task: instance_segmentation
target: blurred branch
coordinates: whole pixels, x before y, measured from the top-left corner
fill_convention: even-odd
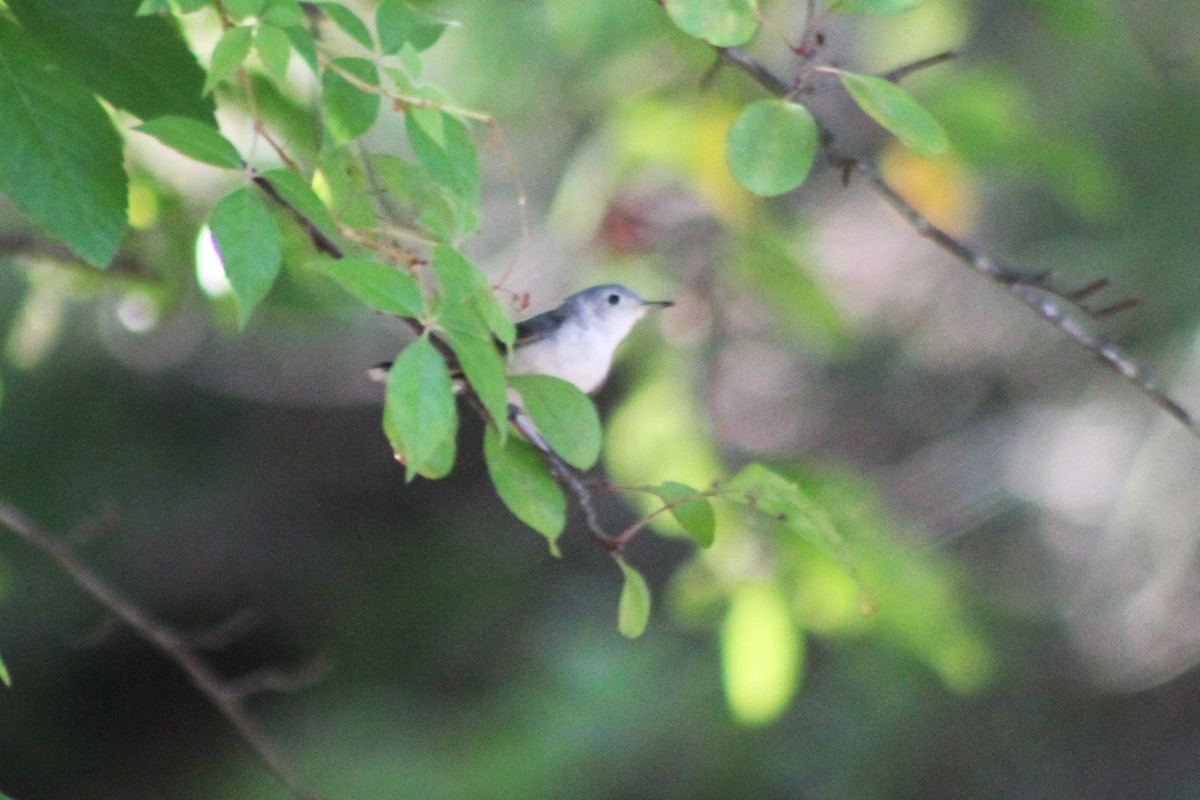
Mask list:
[[[35,549],[52,559],[63,572],[107,611],[131,628],[138,636],[173,662],[234,728],[240,737],[293,796],[305,800],[319,800],[320,795],[301,780],[291,765],[280,753],[273,742],[247,713],[243,704],[246,692],[241,684],[224,680],[192,649],[186,637],[153,617],[140,606],[117,591],[79,558],[70,544],[34,525],[9,505],[0,503],[0,523]],[[262,689],[274,687],[269,681],[258,681]]]
[[[987,254],[963,242],[935,224],[891,186],[870,163],[841,149],[829,129],[818,121],[822,152],[828,163],[841,168],[847,176],[858,172],[879,196],[902,216],[919,235],[930,240],[964,264],[1005,289],[1040,317],[1125,379],[1157,406],[1185,426],[1192,435],[1200,438],[1200,421],[1155,384],[1136,362],[1110,342],[1091,332],[1058,301],[1062,301],[1077,309],[1083,316],[1098,319],[1132,307],[1137,301],[1127,299],[1095,311],[1088,308],[1082,301],[1109,284],[1104,278],[1079,289],[1070,289],[1057,284],[1048,273],[1022,270],[1003,265]],[[770,93],[779,97],[790,97],[793,87],[740,48],[717,48],[717,52],[725,63],[744,72]],[[886,76],[893,80],[949,57],[942,54],[893,71]]]

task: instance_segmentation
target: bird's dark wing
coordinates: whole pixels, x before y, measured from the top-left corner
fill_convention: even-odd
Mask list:
[[[516,323],[516,335],[514,347],[520,347],[543,339],[561,326],[566,318],[566,311],[560,307]]]

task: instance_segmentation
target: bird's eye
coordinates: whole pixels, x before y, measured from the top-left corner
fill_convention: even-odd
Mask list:
[[[607,300],[610,305],[615,305],[619,304],[620,300],[620,295],[613,293],[607,296]]]

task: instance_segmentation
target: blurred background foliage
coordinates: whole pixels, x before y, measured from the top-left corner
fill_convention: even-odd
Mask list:
[[[405,485],[379,427],[379,391],[363,373],[402,346],[403,327],[353,306],[328,284],[291,269],[241,333],[232,299],[196,268],[199,224],[230,179],[130,134],[131,232],[107,273],[79,266],[0,204],[0,381],[0,496],[49,528],[75,536],[95,567],[157,615],[197,632],[248,610],[249,632],[211,655],[227,675],[328,656],[333,668],[321,684],[251,706],[303,772],[332,797],[609,798],[1191,797],[1200,794],[1196,534],[1200,527],[1200,445],[1128,386],[914,233],[864,186],[819,168],[801,190],[769,203],[739,190],[724,167],[724,134],[741,105],[761,95],[743,75],[713,68],[713,53],[676,30],[653,1],[444,0],[428,10],[459,22],[429,54],[429,75],[462,105],[493,114],[497,124],[477,128],[484,171],[481,232],[464,245],[499,285],[542,310],[583,285],[618,281],[679,306],[636,334],[598,401],[606,422],[605,469],[620,485],[675,480],[702,486],[757,459],[798,481],[847,545],[840,556],[750,522],[718,503],[719,541],[701,555],[666,528],[630,548],[659,600],[648,634],[629,643],[614,628],[620,575],[575,522],[557,559],[501,507],[485,477],[475,425],[462,431],[461,459],[450,479]],[[1200,407],[1198,226],[1199,6],[1175,0],[931,0],[897,17],[827,17],[823,61],[879,73],[950,47],[961,55],[905,82],[950,131],[954,153],[929,162],[904,153],[833,88],[813,103],[844,145],[877,158],[887,178],[938,222],[1001,258],[1085,283],[1103,276],[1142,304],[1101,326],[1191,408]],[[281,790],[167,662],[122,630],[107,630],[96,607],[40,557],[7,538],[0,547],[0,650],[14,681],[0,696],[0,789],[16,798],[283,797]],[[294,58],[285,88],[256,79],[253,107],[311,161],[321,146],[311,74]],[[780,75],[792,74],[803,3],[772,2],[753,52]],[[222,89],[222,130],[252,148],[244,96]],[[203,61],[220,31],[203,10],[182,20]],[[402,116],[385,112],[367,144],[383,151],[401,139]],[[605,495],[609,518],[633,521],[637,510]]]

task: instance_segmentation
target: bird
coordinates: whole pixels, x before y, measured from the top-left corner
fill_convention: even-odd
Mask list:
[[[587,395],[597,391],[607,378],[617,348],[642,318],[651,311],[674,306],[673,301],[646,301],[623,285],[605,284],[586,289],[571,295],[555,308],[515,323],[516,334],[508,359],[507,374],[511,376],[528,375],[547,375],[567,381]],[[384,363],[371,370],[371,377],[384,382],[390,363]]]
[[[566,298],[558,307],[516,323],[516,335],[508,365],[508,375],[547,375],[567,381],[586,394],[591,394],[602,386],[609,372],[617,348],[641,319],[652,310],[672,307],[673,301],[646,301],[625,286],[609,284],[588,288]]]

